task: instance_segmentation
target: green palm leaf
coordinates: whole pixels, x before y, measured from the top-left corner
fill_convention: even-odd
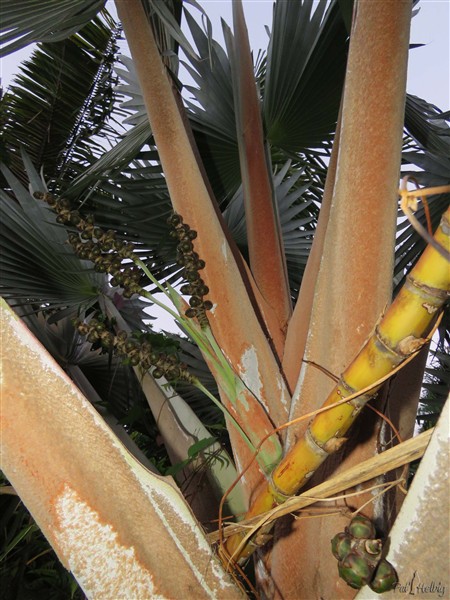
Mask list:
[[[417,143],[410,145],[402,155],[403,168],[402,175],[412,176],[421,186],[432,187],[450,184],[450,128],[447,124],[449,117],[444,115],[439,110],[422,100],[408,96],[405,123],[405,127],[410,134],[415,136]],[[405,272],[413,266],[427,243],[403,215],[399,213],[399,224],[397,233],[394,274],[397,287],[402,284]],[[429,197],[427,203],[432,230],[435,230],[450,201],[449,193]],[[426,211],[423,203],[419,203],[418,209],[415,215],[424,227],[427,227]],[[411,165],[409,169],[404,166]]]
[[[80,175],[71,183],[70,188],[65,191],[72,196],[76,197],[83,194],[86,190],[98,183],[109,178],[114,179],[116,174],[120,172],[136,159],[144,145],[149,142],[151,133],[148,121],[147,119],[126,132],[111,149],[103,153],[91,166],[82,169]]]
[[[87,162],[91,154],[92,136],[101,136],[106,122],[114,107],[114,96],[113,85],[115,78],[112,68],[118,30],[110,16],[105,11],[102,18],[98,18],[84,26],[83,30],[64,41],[40,44],[29,60],[22,65],[21,71],[0,103],[0,120],[2,127],[0,142],[3,154],[3,159],[17,176],[22,177],[19,147],[25,147],[37,169],[43,167],[47,178],[61,172],[70,159]]]
[[[405,112],[405,127],[408,132],[417,142],[423,149],[438,155],[448,156],[449,144],[449,128],[445,121],[449,121],[449,116],[444,114],[438,108],[422,99],[407,93],[406,99]]]
[[[219,203],[227,203],[240,185],[241,180],[234,108],[233,92],[231,80],[231,70],[229,60],[223,48],[212,38],[211,23],[207,19],[207,34],[202,30],[190,14],[185,10],[186,20],[197,48],[200,59],[196,60],[188,55],[191,64],[183,63],[195,85],[186,85],[185,89],[190,93],[195,101],[184,99],[196,142],[210,182]]]
[[[48,210],[37,202],[5,166],[1,164],[1,170],[18,202],[0,190],[2,227],[0,239],[1,255],[0,283],[3,296],[21,303],[32,303],[49,308],[63,308],[70,307],[75,313],[80,305],[89,306],[97,299],[101,289],[107,282],[105,276],[93,272],[92,268],[77,258],[67,243],[64,230],[56,224],[55,216]]]
[[[276,2],[267,59],[267,70],[264,87],[263,112],[268,142],[289,152],[300,152],[306,148],[322,146],[325,140],[330,140],[334,132],[342,91],[347,54],[347,33],[338,4],[334,0],[327,8],[328,2],[322,0],[313,8],[313,4],[307,0],[300,0],[296,2]]]
[[[52,0],[17,0],[13,2],[6,1],[1,3],[0,18],[2,29],[0,36],[0,44],[6,44],[0,52],[1,57],[37,41],[54,42],[62,40],[84,27],[103,7],[105,0],[60,0],[56,2]]]

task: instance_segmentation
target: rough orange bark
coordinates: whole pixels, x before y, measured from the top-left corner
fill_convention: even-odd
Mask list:
[[[387,0],[383,3],[357,2],[352,31],[342,110],[341,126],[334,189],[318,276],[313,297],[305,352],[294,344],[285,350],[285,364],[306,359],[318,364],[339,376],[368,337],[391,298],[393,254],[397,208],[397,195],[403,125],[407,58],[411,12],[411,1]],[[304,598],[317,597],[348,597],[353,595],[352,590],[336,579],[334,568],[327,567],[331,560],[328,550],[329,539],[346,524],[342,518],[326,518],[294,522],[290,536],[281,531],[271,558],[270,573],[265,581],[267,596]],[[311,365],[303,363],[295,392],[290,417],[294,418],[319,407],[335,385],[333,381]],[[364,445],[360,444],[342,464],[341,468],[355,464],[377,451],[377,430],[373,422]],[[292,444],[305,431],[303,426],[288,432],[288,443]],[[293,556],[296,564],[304,564],[299,577],[294,577]],[[321,477],[327,477],[330,469],[321,470]],[[321,574],[320,580],[314,576],[319,570]],[[288,333],[296,338],[294,329]],[[311,553],[312,545],[318,552]]]
[[[224,599],[242,597],[239,591],[225,574],[213,555],[203,532],[173,481],[150,472],[137,462],[113,434],[102,418],[8,306],[1,299],[0,320],[2,341],[1,438],[2,469],[50,542],[64,566],[71,570],[88,597],[109,598],[182,597],[186,589],[191,589],[196,598],[208,598],[215,595]],[[176,570],[178,577],[167,576]]]
[[[206,185],[184,121],[182,117],[156,46],[151,29],[139,0],[127,0],[127,2],[117,2],[117,9],[124,28],[136,68],[148,114],[174,208],[199,235],[194,243],[195,249],[207,263],[202,275],[210,290],[210,299],[216,303],[210,318],[212,330],[216,339],[233,367],[256,396],[268,406],[270,415],[256,402],[252,412],[255,423],[260,422],[262,435],[270,430],[273,423],[277,425],[286,420],[290,397],[270,345],[261,328],[232,248],[228,242],[223,223]]]
[[[238,140],[246,219],[246,225],[249,248],[250,266],[256,285],[275,316],[274,324],[270,324],[269,334],[278,344],[276,350],[281,361],[284,349],[284,339],[292,310],[283,243],[269,165],[264,143],[260,104],[254,79],[254,74],[251,54],[241,0],[236,0],[233,4],[234,43],[229,45],[232,52],[232,71],[234,75],[235,102]],[[279,330],[272,333],[273,328]]]

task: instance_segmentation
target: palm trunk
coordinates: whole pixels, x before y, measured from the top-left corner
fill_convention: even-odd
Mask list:
[[[395,599],[401,595],[441,598],[446,597],[450,588],[449,564],[450,532],[449,522],[450,508],[449,504],[448,483],[449,472],[448,449],[450,440],[449,429],[449,419],[450,395],[433,433],[431,440],[417,471],[404,503],[390,534],[389,550],[386,557],[396,569],[399,575],[399,584],[396,589],[379,595],[366,587],[357,594],[357,600],[372,600],[376,598]]]
[[[336,171],[329,218],[312,302],[305,354],[296,354],[294,342],[285,354],[284,362],[310,360],[339,377],[368,337],[392,296],[393,247],[396,223],[398,176],[400,167],[411,1],[386,0],[381,4],[377,2],[355,2],[355,7],[344,92]],[[337,578],[329,551],[329,539],[347,523],[342,516],[289,522],[274,531],[276,543],[270,557],[270,573],[264,583],[268,596],[298,599],[316,597],[344,599],[353,596],[354,592]],[[303,363],[294,395],[290,419],[319,408],[333,387],[333,381],[311,364]],[[373,415],[368,415],[363,430],[353,431],[352,452],[346,457],[344,449],[321,470],[322,480],[338,469],[347,468],[377,453],[379,424]],[[304,434],[305,426],[301,424],[287,431],[288,444],[292,444]],[[297,337],[293,328],[287,336]]]
[[[234,369],[248,388],[249,393],[241,397],[236,412],[257,435],[259,439],[286,420],[290,397],[270,345],[258,319],[258,309],[249,296],[249,273],[242,269],[243,261],[228,238],[225,226],[203,177],[187,126],[183,118],[159,54],[152,31],[139,0],[127,0],[127,2],[117,2],[117,9],[134,59],[151,125],[174,208],[199,235],[194,243],[195,249],[207,262],[202,276],[210,290],[210,299],[217,304],[209,317],[212,331],[218,343]],[[237,436],[233,441],[233,449],[241,465],[246,460],[247,450]],[[274,437],[265,449],[273,454],[269,462],[276,463],[279,459],[279,445]]]

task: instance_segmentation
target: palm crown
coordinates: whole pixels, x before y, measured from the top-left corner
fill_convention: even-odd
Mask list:
[[[99,1],[42,2],[36,18],[27,12],[27,1],[2,8],[7,53],[34,40],[40,43],[0,102],[2,175],[1,292],[120,437],[125,429],[129,447],[147,467],[174,475],[200,521],[214,518],[219,500],[237,476],[230,451],[241,467],[257,444],[275,427],[307,410],[293,398],[302,361],[295,358],[288,328],[305,296],[305,270],[318,229],[333,166],[332,146],[339,143],[340,112],[349,47],[350,18],[338,2],[320,1],[314,11],[311,2],[276,2],[268,48],[252,66],[242,15],[235,6],[234,32],[224,25],[225,50],[214,40],[209,27],[202,29],[180,0],[141,3],[168,72],[176,101],[186,120],[186,130],[212,212],[220,225],[226,250],[236,263],[236,272],[218,274],[204,222],[190,222],[189,215],[201,213],[201,204],[183,206],[183,191],[176,190],[163,140],[165,124],[156,117],[147,118],[148,100],[136,62],[119,54],[120,27]],[[407,95],[404,119],[402,162],[405,175],[413,169],[417,182],[428,187],[450,184],[447,116],[423,99]],[[219,312],[221,302],[238,307],[245,289],[250,291],[242,308],[243,320],[251,306],[252,320],[242,332],[243,343],[250,338],[261,353],[260,362],[270,370],[280,369],[280,380],[270,383],[271,372],[262,383],[282,397],[265,404],[265,397],[254,411],[255,425],[241,416],[243,404],[261,399],[233,348],[241,343],[227,339]],[[129,245],[141,269],[135,282],[142,294],[123,293],[123,283],[109,267],[94,269],[94,255],[79,255],[81,222],[99,228],[86,242],[115,231],[112,250]],[[392,276],[394,296],[401,290],[406,274],[417,262],[426,242],[408,220],[398,220]],[[263,470],[280,460],[285,443],[284,433],[261,449],[246,483],[239,484],[228,498],[228,509],[235,515],[244,512]],[[154,292],[163,288],[181,327],[180,335],[154,334],[150,328]],[[437,404],[442,403],[442,382],[448,380],[445,353],[450,335],[446,314],[439,327],[439,346],[430,389]],[[98,334],[85,338],[74,318],[91,322],[114,337],[122,330],[133,347],[117,356]],[[440,193],[416,212],[417,219],[434,231],[448,203],[448,194]],[[199,235],[188,242],[179,222],[167,221],[174,208]],[[142,372],[132,358],[147,344],[155,356]],[[188,85],[178,80],[177,53],[184,47]],[[182,365],[170,380],[174,391],[165,386],[166,364]],[[179,25],[183,14],[195,45],[190,47]],[[35,199],[51,193],[59,214]],[[187,308],[175,289],[185,278],[184,289],[192,307]],[[183,184],[184,155],[173,155]],[[293,427],[286,436],[290,446],[302,432]],[[185,253],[200,252],[192,264]],[[17,521],[15,533],[19,534],[24,521]],[[186,367],[192,379],[179,376]],[[64,220],[63,211],[77,213]],[[238,289],[228,289],[239,278]],[[222,275],[226,291],[219,288]],[[62,196],[68,206],[57,204]]]

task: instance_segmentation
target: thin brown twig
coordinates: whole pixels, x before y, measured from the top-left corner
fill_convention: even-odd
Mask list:
[[[219,541],[220,537],[225,538],[243,531],[259,522],[259,519],[265,516],[269,522],[295,511],[320,501],[329,496],[363,483],[391,470],[398,468],[423,456],[432,434],[433,428],[423,433],[358,464],[316,486],[304,494],[292,497],[282,504],[261,515],[256,516],[242,522],[228,525],[223,528],[207,535],[211,542]]]
[[[369,409],[370,409],[374,412],[386,422],[388,423],[392,430],[399,443],[403,441],[398,430],[390,419],[380,411],[374,407],[369,403],[367,405]],[[408,465],[405,465],[402,472],[402,477],[405,482],[407,478]],[[403,485],[399,482],[398,486],[401,491],[406,495],[407,491]]]
[[[309,364],[314,367],[316,368],[326,375],[336,383],[338,383],[339,379],[339,377],[335,375],[327,369],[324,367],[315,362],[310,360],[302,359],[302,362]]]
[[[385,483],[384,485],[386,489],[384,489],[374,496],[361,505],[356,511],[352,514],[355,515],[362,511],[367,505],[373,502],[378,498],[387,492],[395,487],[400,485],[405,482],[405,478],[401,477],[396,480],[389,482]],[[369,488],[363,492],[365,492],[373,488]]]
[[[431,230],[431,221],[425,197],[432,195],[450,192],[450,185],[427,188],[422,188],[414,190],[408,190],[406,186],[409,180],[418,185],[413,177],[407,176],[402,179],[401,186],[399,192],[401,199],[400,205],[403,212],[414,228],[424,239],[430,245],[446,259],[450,261],[450,252],[440,244],[433,238],[432,231],[427,231],[413,214],[417,209],[417,198],[422,199],[427,220],[428,229]]]
[[[222,514],[225,501],[228,496],[243,476],[252,465],[258,454],[262,446],[269,437],[286,428],[343,404],[347,403],[351,400],[361,396],[379,386],[390,378],[413,359],[420,351],[421,347],[414,351],[411,355],[389,373],[372,384],[355,393],[348,396],[338,402],[325,407],[320,408],[305,414],[284,424],[268,433],[258,444],[253,455],[245,467],[241,471],[236,479],[222,497],[219,506],[219,525],[218,529],[220,533],[223,529],[222,520]],[[441,315],[432,331],[426,339],[431,338],[443,315]],[[223,539],[219,538],[219,543],[222,548],[223,545]]]

